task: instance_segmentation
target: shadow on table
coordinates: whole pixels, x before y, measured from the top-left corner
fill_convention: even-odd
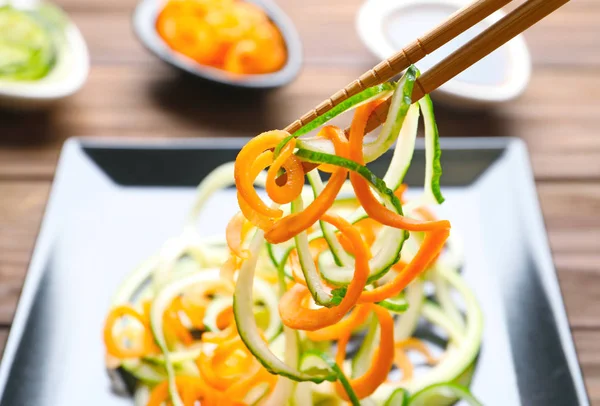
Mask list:
[[[286,124],[282,122],[282,114],[284,109],[277,100],[277,90],[256,90],[232,88],[206,81],[183,74],[163,77],[149,87],[150,95],[161,109],[175,115],[180,119],[216,135],[251,136],[270,129],[279,128]],[[454,109],[437,103],[435,109],[440,134],[445,137],[470,136],[502,136],[509,135],[503,119],[494,109],[475,111]],[[313,106],[306,105],[306,110]],[[323,99],[328,95],[323,94]],[[350,121],[349,116],[346,121]]]
[[[457,137],[510,136],[508,127],[506,125],[506,120],[499,114],[499,110],[495,109],[479,110],[461,110],[453,108],[438,103],[434,105],[437,125],[442,137]]]
[[[162,77],[149,86],[149,94],[161,109],[177,116],[177,118],[201,128],[206,132],[221,135],[251,136],[266,130],[276,128],[278,124],[277,112],[272,110],[272,103],[267,103],[277,90],[260,90],[229,87],[180,73]]]
[[[0,146],[31,146],[44,144],[51,141],[57,132],[52,111],[0,111]]]

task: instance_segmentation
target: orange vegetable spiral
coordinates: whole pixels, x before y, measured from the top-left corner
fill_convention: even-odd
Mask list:
[[[161,11],[156,22],[156,31],[171,49],[203,65],[210,66],[236,74],[263,74],[277,71],[284,65],[287,57],[285,43],[279,31],[266,15],[264,11],[255,5],[241,1],[225,0],[170,0]]]

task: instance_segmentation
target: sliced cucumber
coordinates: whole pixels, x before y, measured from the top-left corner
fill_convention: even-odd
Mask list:
[[[458,325],[436,304],[430,301],[425,301],[422,310],[422,316],[431,323],[440,327],[448,334],[449,341],[455,343],[461,343],[464,339],[464,330]]]
[[[341,369],[330,355],[324,352],[316,350],[308,350],[303,353],[300,360],[300,369],[305,372],[309,372],[323,374],[330,372],[333,372],[344,388],[352,406],[360,406],[360,401],[356,395],[350,383]]]
[[[317,406],[340,406],[344,404],[337,394],[335,388],[335,383],[329,382],[325,382],[318,384],[312,384],[312,405]]]
[[[130,374],[139,381],[149,385],[155,385],[167,379],[167,375],[163,366],[155,365],[139,360],[125,360],[121,363],[121,367],[125,372]]]
[[[342,167],[355,172],[369,182],[388,206],[393,207],[402,215],[402,207],[398,198],[391,189],[388,188],[384,181],[375,175],[369,168],[354,161],[339,156],[302,149],[298,149],[295,154],[298,157],[307,162],[322,164],[324,163]]]
[[[392,98],[387,119],[381,131],[377,137],[370,141],[369,137],[365,137],[364,146],[364,156],[365,162],[370,162],[376,159],[382,155],[393,145],[397,138],[403,125],[406,115],[412,103],[411,97],[414,85],[418,72],[415,66],[411,65],[406,71],[400,80]]]
[[[153,256],[138,266],[121,284],[111,301],[111,306],[115,307],[132,301],[135,295],[143,284],[148,281],[154,269],[158,263],[158,256]]]
[[[409,395],[407,391],[402,388],[398,388],[389,397],[384,404],[384,406],[407,406],[409,403]]]
[[[265,382],[254,387],[250,389],[244,398],[244,404],[252,406],[257,406],[268,396],[270,389],[270,385]]]
[[[52,32],[46,25],[42,17],[33,12],[27,12],[16,9],[9,5],[0,6],[0,79],[14,81],[32,81],[41,79],[48,74],[56,62],[58,56],[57,49]]]
[[[319,220],[319,224],[323,235],[330,249],[330,251],[334,259],[337,266],[347,266],[353,262],[352,257],[345,251],[335,234],[335,227],[326,222]],[[312,171],[307,174],[308,179],[313,191],[315,198],[322,193],[324,186],[318,171]]]
[[[297,370],[299,366],[300,341],[298,336],[298,332],[283,325],[283,334],[271,343],[271,350],[276,357],[279,355],[284,359],[284,363],[288,365],[291,369]],[[297,383],[283,376],[280,376],[272,393],[266,400],[264,406],[279,406],[289,403],[290,398],[294,398],[294,394]],[[289,251],[284,256],[278,266],[279,297],[283,296],[286,290],[285,279],[285,275],[283,270]],[[284,342],[283,354],[279,354],[276,348],[281,338]]]
[[[366,136],[364,144],[364,156],[365,162],[372,162],[386,152],[395,142],[403,126],[404,121],[408,111],[412,103],[411,99],[412,91],[418,70],[412,64],[400,80],[393,94],[387,119],[381,131],[377,137]],[[319,137],[310,137],[312,138],[299,139],[297,145],[298,148],[319,153],[336,154],[332,142]],[[384,97],[384,95],[380,94],[377,96],[364,102]],[[291,136],[279,144],[282,146],[290,140]]]
[[[265,401],[265,406],[279,406],[285,404],[293,393],[296,385],[296,382],[285,377],[281,376],[278,380],[276,385],[272,393]],[[283,331],[283,335],[285,342],[285,347],[283,356],[285,364],[287,364],[290,368],[297,369],[299,362],[299,349],[297,332],[284,326]],[[273,353],[277,353],[274,349]]]
[[[398,189],[402,183],[411,163],[414,152],[418,129],[419,119],[419,109],[418,105],[414,104],[409,109],[399,134],[390,163],[383,180],[388,187],[394,191]]]
[[[440,306],[456,326],[462,330],[464,330],[465,324],[464,318],[453,297],[449,284],[440,271],[443,268],[447,272],[453,272],[458,274],[457,268],[447,265],[447,261],[440,259],[432,266],[427,275],[434,285],[436,299]]]
[[[273,244],[266,242],[268,256],[272,264],[277,264],[276,269],[284,272],[284,275],[290,279],[293,279],[292,273],[287,263],[289,256],[294,248],[295,250],[295,244],[293,238],[288,241],[283,243],[277,244]],[[309,237],[309,243],[314,238],[318,237]],[[285,284],[285,281],[282,282]]]
[[[371,363],[376,346],[379,324],[377,318],[371,316],[369,321],[367,333],[357,353],[352,360],[351,364],[352,366],[352,378],[357,378],[365,374]]]
[[[230,186],[235,185],[234,172],[234,163],[230,162],[221,165],[214,169],[197,187],[196,197],[189,214],[182,235],[178,238],[168,241],[163,247],[158,257],[158,261],[153,270],[153,276],[152,281],[155,289],[159,289],[165,281],[175,265],[180,258],[185,255],[191,256],[204,266],[209,266],[208,255],[205,251],[209,251],[201,241],[197,231],[195,223],[200,212],[205,206],[208,200],[217,192]],[[266,174],[262,171],[253,183],[264,187],[266,180]]]
[[[425,175],[425,183],[424,188],[426,201],[441,204],[444,200],[440,188],[440,180],[442,173],[441,160],[441,150],[439,142],[439,134],[435,120],[433,108],[433,104],[429,95],[425,95],[418,103],[423,114],[425,131],[426,168]]]
[[[409,307],[408,301],[403,297],[396,298],[392,298],[376,303],[379,305],[387,309],[392,312],[397,313],[403,313],[407,311]]]
[[[343,167],[355,172],[368,181],[374,188],[383,200],[385,205],[398,214],[402,215],[402,207],[400,201],[381,179],[376,176],[365,166],[343,157],[299,149],[296,153],[297,156],[309,162],[318,163],[325,163]],[[410,234],[406,231],[387,227],[380,233],[385,233],[378,244],[381,248],[379,252],[370,261],[370,280],[376,280],[385,274],[390,267],[398,261],[398,256],[404,242]],[[339,282],[340,286],[346,284],[352,277],[353,272],[348,272],[348,268],[340,268],[338,273],[333,260],[329,266],[325,261],[322,268],[323,276],[333,283]],[[322,259],[327,261],[327,255]],[[356,217],[361,218],[360,212]]]
[[[134,405],[137,406],[147,406],[150,396],[151,391],[150,390],[149,386],[145,385],[138,385],[135,391],[134,398]]]
[[[450,289],[446,280],[439,272],[439,267],[444,265],[437,263],[429,273],[429,275],[435,287],[435,296],[438,302],[444,311],[455,325],[462,330],[464,327],[464,321],[460,312],[453,300]]]
[[[259,251],[264,243],[264,233],[260,229],[253,238],[250,244],[250,258],[244,262],[240,270],[235,290],[233,307],[235,319],[239,334],[248,349],[267,370],[275,374],[281,375],[296,381],[310,381],[318,383],[324,380],[336,380],[335,374],[312,374],[304,373],[285,363],[273,354],[261,337],[252,311],[254,276]]]
[[[290,401],[291,406],[304,406],[312,404],[312,387],[310,382],[297,382],[292,399]]]
[[[481,310],[473,293],[460,276],[454,272],[441,268],[440,273],[462,297],[465,303],[466,309],[465,313],[466,319],[464,334],[452,351],[448,351],[438,364],[430,369],[428,373],[401,384],[402,387],[413,393],[433,385],[455,381],[464,375],[467,370],[472,366],[480,350],[483,328],[483,316]],[[397,386],[392,384],[384,383],[377,390],[374,395],[378,399],[387,399]],[[413,310],[411,302],[411,308],[400,319]]]
[[[418,390],[436,383],[447,382],[452,381],[473,363],[479,352],[482,337],[483,327],[483,315],[475,297],[472,292],[461,277],[455,273],[443,269],[440,271],[454,289],[462,296],[466,306],[466,319],[464,337],[459,346],[446,357],[427,374],[420,379],[413,382],[412,391]]]
[[[216,332],[220,331],[217,325],[217,319],[218,315],[228,307],[232,306],[233,300],[231,297],[224,297],[218,297],[211,301],[209,305],[206,308],[206,309],[203,321],[204,326],[211,332]]]
[[[302,127],[293,134],[297,137],[307,133],[325,124],[339,115],[345,112],[375,100],[385,97],[390,94],[395,90],[396,86],[395,83],[387,82],[366,89],[358,94],[352,96],[332,109]]]
[[[283,266],[284,273],[289,279],[293,279],[292,270],[286,262],[289,255],[296,248],[293,238],[287,242],[279,244],[273,244],[267,243],[270,258],[272,263],[277,263]],[[346,220],[353,224],[367,217],[365,212],[352,215]],[[325,237],[322,230],[318,230],[308,235],[308,239],[309,243],[317,239]],[[351,204],[357,200],[353,198],[351,199],[344,199],[341,204],[342,206]],[[326,223],[325,225],[335,233],[336,228]],[[338,239],[330,235],[327,238],[334,242]],[[350,259],[352,266],[354,266],[353,259],[351,255],[346,254]],[[334,248],[341,253],[343,249],[340,243],[340,248]],[[308,174],[309,178],[315,172],[314,171]],[[331,260],[327,263],[334,263]]]
[[[400,258],[400,254],[405,240],[408,233],[403,230],[390,227],[383,227],[373,245],[375,251],[379,245],[379,250],[373,253],[372,257],[369,261],[369,275],[366,284],[370,284],[379,279],[388,272],[390,268],[398,262]],[[342,267],[335,265],[331,252],[325,251],[318,256],[319,269],[323,278],[331,284],[338,286],[345,286],[349,284],[353,278],[354,274],[354,259],[348,266]]]
[[[305,230],[294,237],[299,260],[308,289],[315,302],[319,305],[329,307],[334,306],[333,297],[329,291],[322,282],[313,260],[309,245],[309,239]],[[301,196],[292,202],[291,206],[292,214],[298,213],[303,210],[303,204]]]
[[[409,406],[418,406],[441,405],[450,404],[458,400],[462,400],[471,406],[483,406],[471,393],[467,388],[451,383],[439,383],[423,389],[412,396],[409,402]]]
[[[306,124],[290,136],[280,142],[274,150],[274,155],[278,156],[281,150],[292,138],[299,137],[312,131],[328,122],[339,115],[343,113],[375,100],[386,97],[393,92],[396,87],[394,83],[387,82],[366,89],[359,93],[352,96],[329,111]],[[310,139],[299,139],[298,142],[308,149],[316,148],[317,151],[334,153],[333,145],[330,141],[320,138],[314,137]]]
[[[257,301],[261,301],[263,303],[269,314],[269,321],[267,326],[264,331],[264,336],[268,341],[272,341],[276,336],[280,334],[282,328],[282,324],[279,317],[278,308],[279,298],[273,288],[263,280],[259,278],[255,278],[255,282],[254,291]]]
[[[163,284],[169,281],[176,273],[176,268],[185,257],[190,257],[198,266],[194,269],[187,268],[187,270],[198,270],[207,267],[206,254],[204,253],[205,247],[199,242],[199,236],[196,231],[188,228],[179,237],[170,239],[162,246],[158,256],[156,265],[153,270],[152,275],[152,286],[155,290],[159,290]]]
[[[280,267],[280,263],[281,259],[278,259],[275,250],[276,250],[275,245],[267,242],[266,244],[267,248],[268,255],[271,262],[277,269]]]
[[[323,375],[330,374],[332,371],[331,367],[325,359],[321,356],[323,353],[319,351],[313,350],[307,350],[301,355],[300,360],[300,370],[304,372],[321,374]]]
[[[175,382],[175,372],[171,358],[171,354],[166,342],[163,329],[163,316],[172,301],[176,297],[187,288],[194,285],[205,282],[219,280],[220,276],[218,270],[209,270],[198,273],[195,273],[181,278],[166,284],[158,291],[152,303],[150,314],[150,324],[152,333],[155,341],[164,356],[165,366],[167,374],[169,386],[169,392],[173,406],[183,406],[183,402],[178,394]]]
[[[425,296],[424,291],[424,284],[421,278],[417,278],[408,285],[405,291],[405,299],[408,301],[409,309],[397,318],[395,323],[394,334],[395,340],[403,340],[409,338],[414,332],[420,317]]]
[[[201,352],[201,345],[196,346],[187,348],[187,349],[175,351],[170,353],[170,362],[174,365],[189,361],[192,361],[198,358]],[[165,363],[165,359],[163,355],[148,355],[143,357],[143,360],[153,364],[162,366],[164,367]]]
[[[287,327],[283,326],[283,334],[273,341],[270,346],[272,352],[276,357],[280,356],[289,367],[297,370],[299,362],[299,340],[297,332]],[[278,406],[286,404],[290,398],[294,393],[297,383],[285,377],[280,376],[273,391],[265,401],[264,406]],[[289,254],[289,250],[282,259],[277,268],[279,286],[279,299],[286,292],[285,278],[283,268]],[[277,348],[282,340],[283,342],[283,350],[279,352]]]
[[[296,248],[305,281],[315,302],[322,306],[334,306],[343,295],[354,274],[354,258],[338,241],[336,228],[319,220],[320,231],[300,233],[288,242],[274,245],[265,243],[263,230],[254,231],[248,248],[250,255],[240,268],[233,298],[216,297],[207,308],[205,323],[211,330],[217,331],[216,316],[228,306],[232,306],[239,335],[248,349],[269,372],[280,375],[273,389],[265,384],[253,388],[244,399],[245,404],[273,406],[292,404],[301,406],[315,403],[320,384],[327,380],[336,403],[340,400],[330,383],[338,381],[345,388],[352,405],[372,406],[376,404],[394,406],[451,403],[461,398],[474,405],[480,405],[465,388],[472,376],[481,341],[482,329],[481,312],[473,295],[456,272],[447,266],[436,266],[429,273],[436,286],[439,305],[425,299],[423,278],[418,278],[410,284],[402,295],[376,303],[397,314],[394,332],[397,341],[412,336],[421,316],[448,332],[450,347],[441,361],[427,373],[406,382],[382,384],[371,396],[359,401],[343,371],[327,352],[332,350],[332,342],[313,343],[302,333],[282,327],[278,310],[278,299],[286,290],[287,259],[292,250]],[[195,222],[201,209],[215,192],[234,184],[234,163],[219,166],[201,183],[182,237],[173,240],[170,246],[145,264],[129,278],[114,299],[120,303],[129,301],[151,279],[156,289],[150,313],[151,332],[162,354],[122,363],[121,368],[136,371],[138,381],[150,386],[167,379],[171,401],[174,406],[184,406],[175,384],[176,374],[199,374],[194,362],[201,348],[195,347],[182,351],[167,347],[162,324],[162,316],[174,298],[189,286],[220,278],[218,270],[205,268],[219,266],[221,256],[228,251],[226,245],[216,246],[200,238],[195,228]],[[441,173],[439,139],[431,102],[428,96],[412,105],[410,98],[418,71],[412,65],[397,84],[385,84],[368,89],[350,98],[321,117],[309,123],[277,145],[275,155],[291,138],[307,134],[343,112],[370,101],[387,96],[393,92],[389,116],[378,137],[366,135],[363,150],[366,163],[376,159],[397,142],[390,166],[383,179],[378,178],[366,166],[336,155],[331,141],[318,137],[298,138],[296,156],[307,162],[336,165],[354,172],[368,181],[386,207],[401,215],[403,208],[394,192],[401,184],[412,160],[420,113],[424,116],[426,151],[425,200],[439,203],[443,201],[439,186]],[[402,257],[406,262],[415,252],[420,240],[405,244],[410,234],[404,230],[382,226],[371,248],[372,254],[368,284],[380,285],[384,274]],[[355,357],[343,363],[355,379],[368,370],[379,341],[379,323],[370,315],[366,328],[366,335]],[[291,205],[282,207],[285,212],[298,213],[324,191],[324,184],[317,170],[307,174],[312,190],[306,189]],[[355,210],[356,198],[336,201],[332,210],[346,206],[345,218],[354,223],[368,216],[361,207]],[[318,256],[319,271],[315,266],[309,243],[317,238],[325,238],[329,249]],[[273,287],[254,275],[264,269],[272,277],[277,269],[279,284],[279,297]],[[450,287],[464,298],[466,306],[465,320],[453,302]],[[262,301],[269,318],[263,325],[257,322],[256,300]],[[332,291],[322,283],[321,277],[338,288]],[[254,183],[265,186],[264,172]],[[416,393],[409,402],[409,392]]]
[[[195,228],[195,222],[200,212],[205,206],[207,201],[218,191],[235,185],[234,171],[235,163],[233,162],[229,162],[219,166],[209,173],[197,187],[196,198],[189,213],[186,227],[190,227]],[[266,172],[261,172],[255,181],[255,185],[264,186],[266,181]]]
[[[472,364],[467,367],[453,382],[454,383],[461,386],[465,387],[469,387],[470,385],[475,371],[477,358],[475,359]]]

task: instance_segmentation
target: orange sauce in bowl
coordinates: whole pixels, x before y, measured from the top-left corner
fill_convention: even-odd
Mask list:
[[[262,9],[252,4],[237,0],[169,0],[160,13],[156,22],[156,28],[158,33],[171,49],[192,59],[200,64],[210,66],[236,74],[262,74],[278,71],[285,64],[287,56],[285,43],[279,30],[269,19]]]

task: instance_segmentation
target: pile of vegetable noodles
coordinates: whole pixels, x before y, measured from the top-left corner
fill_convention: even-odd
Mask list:
[[[474,296],[457,271],[460,265],[459,243],[449,237],[450,222],[437,219],[426,206],[444,201],[438,184],[441,172],[437,129],[429,96],[412,105],[410,97],[417,72],[412,66],[398,83],[372,87],[353,97],[291,135],[282,131],[265,132],[249,141],[235,161],[218,167],[199,185],[197,198],[182,236],[168,242],[159,254],[147,261],[125,281],[116,295],[104,329],[108,367],[120,383],[129,383],[138,405],[338,405],[449,405],[460,399],[472,405],[480,405],[468,390],[482,338],[482,315]],[[200,235],[194,221],[211,195],[236,183],[240,211],[228,222],[224,239]],[[424,195],[405,203],[403,179],[412,158],[420,114],[425,124],[426,163]],[[389,116],[379,135],[364,135],[365,125],[373,109],[386,97],[393,97]],[[396,145],[386,176],[379,178],[364,165],[380,157],[395,141]],[[342,112],[356,108],[348,140],[339,128],[322,125]],[[319,163],[318,169],[304,174],[303,163]],[[272,203],[267,203],[255,189],[263,186]],[[319,172],[330,172],[329,181],[324,183]],[[307,134],[320,127],[315,136]],[[304,186],[306,175],[311,187]]]
[[[159,14],[156,23],[157,32],[171,49],[194,60],[200,64],[217,68],[236,74],[260,74],[274,72],[282,68],[287,58],[286,48],[282,35],[263,10],[254,4],[240,0],[169,0]]]
[[[25,11],[19,10],[9,5],[0,6],[0,80],[23,81],[37,80],[46,76],[55,64],[58,56],[57,40],[62,33],[62,22],[64,18],[61,11],[55,7],[47,4],[41,4],[33,11]]]

